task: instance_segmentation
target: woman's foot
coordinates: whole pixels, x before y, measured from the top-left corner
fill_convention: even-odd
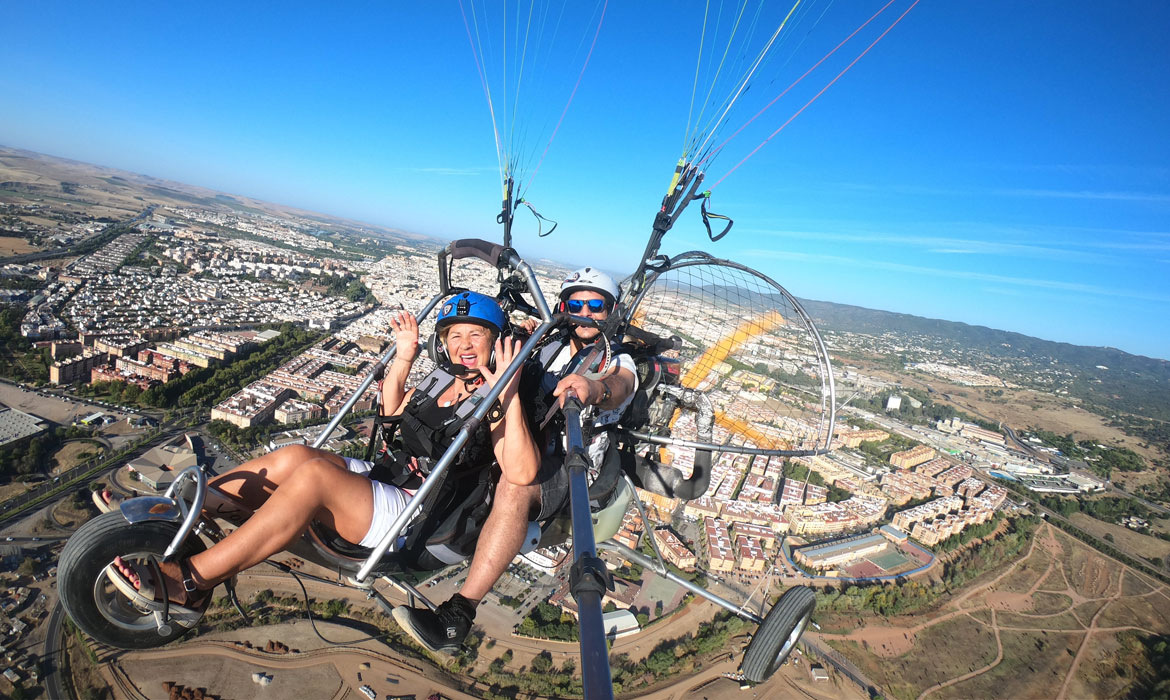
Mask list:
[[[188,591],[183,582],[185,577],[190,581],[190,575],[185,576],[183,563],[161,562],[157,568],[143,562],[128,561],[120,557],[116,557],[106,569],[107,578],[118,590],[140,608],[151,611],[161,611],[166,607],[169,617],[180,624],[191,626],[201,618],[211,599],[211,590],[200,590]],[[155,571],[161,572],[165,588],[167,601],[164,606]]]
[[[112,492],[108,487],[99,491],[94,491],[92,497],[95,506],[103,513],[109,512],[119,507],[125,499],[123,495]]]

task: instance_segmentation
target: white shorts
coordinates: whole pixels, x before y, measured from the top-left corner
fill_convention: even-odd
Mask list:
[[[370,479],[373,498],[373,513],[369,530],[358,545],[374,549],[389,530],[394,521],[405,508],[412,495],[401,488],[372,479]],[[346,469],[357,474],[367,475],[374,466],[371,462],[345,457]]]

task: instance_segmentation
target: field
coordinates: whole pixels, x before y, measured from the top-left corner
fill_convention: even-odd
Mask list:
[[[886,619],[874,616],[853,618],[858,626],[850,632],[810,634],[811,639],[835,648],[891,697],[910,699],[994,697],[1043,698],[1120,697],[1130,690],[1122,675],[1128,663],[1115,654],[1121,634],[1170,634],[1170,588],[1101,554],[1045,523],[1038,528],[1026,554],[964,589],[952,593],[938,609],[917,617]]]
[[[33,252],[40,249],[32,245],[26,240],[22,238],[0,236],[0,257],[5,257],[18,254]]]
[[[67,443],[60,448],[52,458],[54,463],[50,473],[56,474],[71,468],[91,457],[104,453],[105,449],[99,442],[91,440],[75,440]]]
[[[1118,546],[1126,551],[1148,559],[1155,557],[1165,559],[1170,558],[1170,542],[1135,532],[1123,526],[1103,522],[1083,513],[1074,513],[1069,519],[1078,527],[1095,536],[1103,538],[1107,535],[1112,535]]]
[[[1040,392],[1022,389],[1006,390],[1002,397],[987,399],[978,388],[960,386],[938,378],[915,374],[899,373],[895,374],[870,368],[872,374],[908,387],[935,391],[936,400],[950,404],[967,413],[995,421],[1001,421],[1017,430],[1035,426],[1044,428],[1060,435],[1072,434],[1078,439],[1095,438],[1107,444],[1116,444],[1133,450],[1149,461],[1156,459],[1170,460],[1170,456],[1146,446],[1143,441],[1125,434],[1119,429],[1106,425],[1102,417],[1071,404],[1069,400]],[[1113,478],[1130,486],[1146,483],[1157,477],[1155,471],[1133,474],[1115,474]],[[941,397],[945,393],[953,399],[947,403]]]

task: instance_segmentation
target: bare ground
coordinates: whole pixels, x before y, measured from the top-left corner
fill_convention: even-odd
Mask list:
[[[4,257],[36,251],[41,249],[31,244],[26,239],[4,236],[0,238],[0,257]]]
[[[1149,462],[1155,459],[1168,460],[1170,456],[1153,448],[1143,447],[1142,441],[1104,423],[1104,419],[1075,405],[1075,400],[1026,389],[1004,389],[1004,396],[991,399],[985,396],[980,388],[957,385],[938,378],[876,370],[870,370],[872,374],[888,380],[901,382],[904,386],[935,391],[934,400],[952,405],[965,412],[980,415],[995,421],[1001,421],[1017,430],[1035,426],[1063,435],[1072,434],[1078,439],[1094,438],[1106,444],[1119,445],[1134,450]],[[945,393],[952,397],[949,402],[941,397]],[[1128,475],[1129,480],[1139,475]],[[1153,472],[1146,472],[1146,479]]]
[[[1126,551],[1133,553],[1146,558],[1157,557],[1165,559],[1170,557],[1170,542],[1146,535],[1141,534],[1121,525],[1106,523],[1082,513],[1075,513],[1069,519],[1077,526],[1095,536],[1103,538],[1107,534],[1112,535],[1118,545]]]
[[[86,441],[73,441],[62,446],[52,458],[54,465],[50,473],[55,474],[70,469],[88,458],[82,456],[86,453],[95,456],[105,452],[105,446]]]
[[[939,615],[915,624],[913,617],[892,621],[869,617],[861,627],[846,634],[817,634],[835,647],[898,698],[966,698],[971,697],[1082,698],[1089,687],[1114,698],[1127,687],[1117,680],[1117,660],[1106,653],[1126,629],[1163,635],[1170,627],[1170,587],[1131,570],[1045,524],[1037,532],[1028,553],[990,578],[980,580],[944,605]],[[1036,572],[1020,577],[1020,571]],[[1032,580],[1029,588],[1019,585]]]

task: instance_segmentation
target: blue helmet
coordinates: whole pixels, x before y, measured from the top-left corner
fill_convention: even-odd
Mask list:
[[[506,316],[495,299],[473,291],[464,291],[450,298],[444,302],[436,319],[436,334],[447,326],[457,323],[475,323],[489,328],[495,332],[497,336],[502,335],[507,325]]]

